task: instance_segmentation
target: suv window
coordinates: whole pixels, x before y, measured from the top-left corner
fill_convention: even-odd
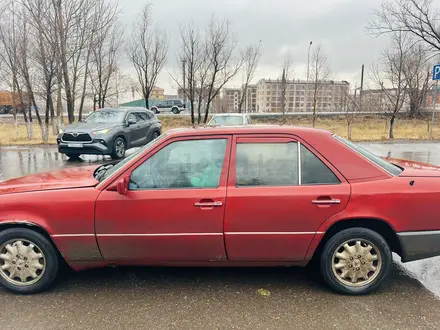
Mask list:
[[[299,184],[298,165],[298,143],[293,142],[287,143],[237,143],[236,166],[236,186],[286,186]]]
[[[218,187],[222,170],[227,143],[228,139],[205,139],[203,140],[193,140],[173,142],[162,149],[152,156],[132,172],[129,188],[131,190],[154,189],[193,188],[214,188]]]
[[[152,120],[155,119],[155,115],[154,114],[150,112],[146,112],[146,116],[148,117],[148,120]]]
[[[148,120],[147,115],[148,114],[144,113],[138,112],[140,113],[136,113],[136,114],[138,121],[146,121]]]
[[[336,176],[322,161],[307,148],[301,144],[300,148],[301,166],[301,184],[304,185],[335,184],[339,184],[340,180]]]
[[[129,113],[127,117],[127,121],[131,120],[135,120],[137,123],[138,119],[137,116],[133,113]]]

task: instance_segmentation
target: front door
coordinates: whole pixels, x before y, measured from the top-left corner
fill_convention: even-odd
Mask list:
[[[350,196],[350,186],[336,170],[316,153],[292,137],[271,135],[267,136],[234,137],[228,186],[228,201],[225,212],[225,238],[227,254],[230,260],[245,261],[302,261],[314,236],[322,234],[317,232],[319,225],[328,218],[344,209]]]
[[[96,202],[96,230],[98,243],[103,256],[106,260],[118,262],[141,263],[175,261],[211,261],[224,260],[226,256],[224,244],[223,223],[230,149],[232,141],[232,136],[212,136],[201,138],[176,139],[165,141],[158,151],[151,155],[147,155],[144,161],[135,165],[121,175],[130,177],[129,190],[125,196],[113,191],[103,191]]]

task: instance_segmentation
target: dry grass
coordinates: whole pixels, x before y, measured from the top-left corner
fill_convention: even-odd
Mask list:
[[[370,117],[368,118],[357,118],[352,129],[352,139],[355,141],[367,141],[386,140],[387,138],[389,123],[387,124],[385,118]],[[38,125],[34,123],[34,138],[28,141],[26,126],[22,123],[16,129],[12,123],[0,123],[0,146],[17,145],[35,145],[42,144],[42,139],[40,129]],[[398,118],[395,123],[395,139],[402,139],[415,140],[428,139],[429,135],[428,128],[428,121],[420,119],[410,119]],[[347,124],[344,117],[338,118],[318,118],[316,127],[328,130],[345,137],[347,136]],[[287,117],[283,123],[282,119],[276,120],[272,119],[256,120],[255,123],[260,124],[281,124],[299,126],[312,126],[311,118],[299,118]],[[161,119],[164,131],[174,128],[191,126],[190,117],[165,117]],[[434,127],[433,135],[435,139],[440,139],[440,124]],[[49,143],[56,144],[56,137],[50,134]]]

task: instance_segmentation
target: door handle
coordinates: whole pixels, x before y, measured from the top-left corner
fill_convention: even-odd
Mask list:
[[[211,202],[196,202],[194,205],[197,207],[217,207],[222,206],[222,202],[220,201],[215,201]]]
[[[316,199],[311,201],[313,202],[311,203],[320,205],[333,204],[340,204],[341,201],[338,199]]]

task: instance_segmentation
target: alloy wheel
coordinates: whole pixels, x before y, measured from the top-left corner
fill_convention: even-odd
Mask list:
[[[373,282],[380,273],[382,266],[382,256],[380,251],[374,244],[367,240],[363,239],[352,239],[344,242],[334,252],[332,260],[332,271],[338,281],[343,284],[348,286],[355,287],[363,286]]]
[[[21,286],[29,286],[39,281],[45,273],[46,267],[46,258],[40,247],[35,243],[25,239],[13,239],[3,243],[0,247],[0,275],[8,282],[14,285]]]

